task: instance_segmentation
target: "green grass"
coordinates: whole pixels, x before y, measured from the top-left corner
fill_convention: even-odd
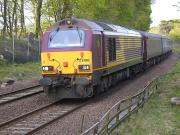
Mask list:
[[[174,48],[172,49],[176,52],[180,53],[180,43],[176,43],[175,45],[174,43]]]
[[[2,80],[6,78],[16,78],[17,80],[21,80],[31,78],[39,78],[41,74],[40,63],[38,62],[31,62],[23,64],[5,65],[1,65],[0,68],[0,80]]]
[[[174,51],[180,53],[180,47],[176,48],[175,47]]]
[[[170,103],[170,99],[175,96],[180,96],[180,73],[175,73],[177,74],[168,74],[164,76],[160,79],[159,85],[159,89],[160,91],[151,97],[149,101],[145,104],[144,108],[139,110],[140,111],[136,114],[132,114],[125,122],[120,125],[114,130],[112,134],[115,135],[123,134],[124,135],[180,135],[180,106],[174,106],[172,107]],[[175,72],[180,72],[180,61],[178,61],[178,62],[174,68],[170,71],[170,73]]]

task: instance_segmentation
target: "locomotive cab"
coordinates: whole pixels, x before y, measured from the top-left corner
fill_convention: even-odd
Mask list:
[[[92,77],[92,71],[93,67],[92,62],[92,34],[91,30],[78,27],[77,25],[73,26],[71,22],[70,24],[62,24],[48,31],[44,34],[43,39],[41,51],[42,78],[39,82],[43,86],[44,90],[48,96],[54,100],[58,100],[62,98],[81,98],[90,96],[94,93],[91,85]]]

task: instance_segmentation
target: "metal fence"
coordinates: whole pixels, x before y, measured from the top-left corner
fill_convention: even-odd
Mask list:
[[[81,135],[99,135],[110,134],[113,130],[116,127],[125,119],[129,116],[134,112],[138,111],[138,109],[143,107],[145,102],[150,98],[152,94],[156,92],[158,89],[158,85],[160,81],[161,76],[154,79],[149,83],[148,84],[142,91],[135,95],[122,100],[117,103],[110,109],[109,109],[101,119],[91,127],[83,132]],[[180,72],[177,72],[173,73],[169,73],[172,74],[180,73]]]
[[[0,65],[2,62],[11,63],[23,63],[31,61],[36,61],[40,60],[40,42],[39,40],[19,39],[12,37],[14,38],[0,38]]]

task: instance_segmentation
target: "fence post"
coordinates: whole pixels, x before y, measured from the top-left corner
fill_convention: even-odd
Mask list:
[[[98,125],[94,128],[93,135],[97,135],[98,133],[98,127],[99,129]]]
[[[132,99],[130,96],[129,101],[128,114],[127,115],[129,116],[131,112]],[[128,117],[127,119],[128,123],[130,121],[130,117]]]
[[[120,111],[121,103],[122,102],[120,102],[117,108],[117,112],[118,112]],[[116,120],[118,124],[119,122],[119,113],[118,113],[116,117]]]
[[[108,132],[108,128],[109,116],[109,112],[107,115],[105,125],[106,123],[106,127],[105,130],[107,134]]]
[[[158,77],[156,80],[156,93],[158,89]]]
[[[13,63],[14,65],[15,55],[15,50],[14,52],[15,48],[15,43],[14,39],[15,41],[14,36],[14,32],[13,34]]]
[[[39,47],[38,54],[39,52],[38,56],[38,59],[40,62],[41,58],[41,38],[39,38],[39,42],[38,47]]]
[[[84,119],[85,114],[83,114],[81,118],[81,124],[80,129],[80,133],[83,133]]]
[[[27,55],[27,59],[29,62],[29,57],[30,53],[29,46],[30,46],[29,37],[28,39],[28,46]]]
[[[146,90],[145,88],[143,92],[142,103],[142,110],[144,108],[145,98],[146,94]]]
[[[136,114],[137,114],[140,108],[139,109],[140,103],[139,105],[140,99],[141,95],[140,97],[141,94],[139,94],[137,98],[137,105],[136,109],[137,107]]]

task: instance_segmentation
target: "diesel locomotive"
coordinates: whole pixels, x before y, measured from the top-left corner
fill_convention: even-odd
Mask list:
[[[140,31],[116,25],[82,19],[72,18],[71,19],[67,18],[60,21],[47,29],[42,38],[41,51],[42,77],[39,81],[48,97],[54,100],[58,100],[64,98],[85,98],[93,96],[95,94],[108,90],[108,88],[123,79],[128,78],[139,72],[144,70],[152,65],[159,63],[163,59],[170,54],[172,50],[172,46],[169,37],[158,35]]]

